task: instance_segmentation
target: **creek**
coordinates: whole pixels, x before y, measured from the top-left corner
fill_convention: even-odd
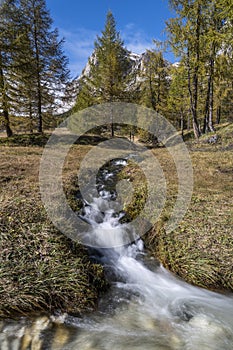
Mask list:
[[[53,316],[49,319],[42,317],[32,321],[23,318],[20,322],[9,320],[1,323],[0,344],[0,350],[25,350],[29,349],[38,350],[49,349],[56,350],[60,349],[67,350],[142,350],[233,350],[233,295],[224,295],[192,286],[179,279],[165,269],[155,260],[147,256],[143,246],[143,241],[138,239],[128,246],[123,245],[124,238],[127,233],[126,226],[122,221],[123,212],[117,213],[108,206],[108,200],[117,197],[112,186],[116,173],[126,165],[127,160],[116,160],[110,167],[103,169],[99,176],[98,191],[101,197],[93,199],[91,203],[85,203],[80,216],[84,221],[89,223],[90,227],[89,233],[95,243],[95,248],[90,248],[91,258],[100,262],[105,266],[106,275],[110,282],[111,286],[109,290],[100,300],[98,310],[90,315],[83,317],[76,317],[68,315]],[[100,248],[106,245],[112,248]]]

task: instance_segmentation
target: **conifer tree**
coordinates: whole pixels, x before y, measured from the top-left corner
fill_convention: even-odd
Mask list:
[[[189,118],[190,110],[189,103],[188,86],[186,76],[186,70],[183,62],[182,61],[177,65],[172,67],[170,71],[171,81],[168,97],[168,110],[170,115],[170,119],[179,127],[183,136],[184,129],[189,127]]]
[[[119,32],[116,31],[116,24],[112,13],[108,11],[105,27],[102,32],[102,36],[98,36],[95,45],[95,52],[96,64],[91,63],[92,77],[92,83],[96,90],[97,102],[109,102],[125,100],[127,99],[127,83],[126,79],[128,71],[130,67],[130,63],[128,59],[128,52],[124,47],[123,41],[121,40]]]
[[[14,104],[14,110],[15,114],[29,119],[29,123],[24,123],[24,125],[29,125],[30,132],[33,132],[34,125],[34,121],[36,118],[37,113],[36,104],[37,97],[36,92],[36,79],[34,69],[34,61],[33,52],[27,28],[23,19],[23,15],[21,11],[20,27],[20,31],[16,40],[14,50],[12,50],[12,57],[11,74],[14,80],[15,84],[15,91],[13,96]]]
[[[77,96],[75,105],[72,110],[73,113],[89,107],[95,104],[95,100],[94,93],[91,89],[91,85],[89,82],[89,81],[88,77],[83,77],[79,82],[79,87],[78,89],[79,91]]]
[[[161,50],[154,49],[156,50],[147,50],[145,57],[145,61],[144,67],[141,73],[141,81],[142,81],[140,89],[141,90],[140,103],[146,106],[146,107],[154,109],[157,113],[164,113],[167,103],[167,98],[169,86],[168,71],[168,65],[164,58]]]
[[[139,77],[140,77],[140,91],[139,95],[138,102],[146,107],[151,108],[156,112],[164,115],[165,112],[167,112],[167,99],[169,86],[168,71],[168,65],[164,57],[161,49],[155,49],[153,50],[147,50],[144,55],[142,67]],[[138,132],[141,141],[151,143],[155,146],[158,141],[154,136],[146,131],[139,129]],[[156,45],[159,44],[155,42]]]
[[[205,50],[206,56],[204,56],[205,60],[205,76],[207,77],[206,86],[206,96],[204,108],[203,133],[215,130],[213,125],[214,121],[214,113],[215,95],[217,86],[215,86],[217,70],[216,71],[217,66],[216,65],[218,58],[222,55],[221,51],[227,46],[227,39],[224,33],[226,25],[227,19],[223,13],[223,9],[221,5],[221,2],[214,0],[203,10],[204,21],[203,26],[203,33],[205,44]]]
[[[171,5],[176,12],[176,17],[169,20],[167,27],[170,38],[170,42],[175,53],[182,58],[185,63],[187,74],[188,88],[190,100],[190,107],[192,115],[194,133],[196,137],[200,136],[202,131],[203,133],[214,130],[214,111],[216,108],[218,115],[221,108],[216,93],[219,91],[216,77],[220,78],[216,64],[223,51],[228,56],[230,51],[229,48],[232,47],[232,21],[232,6],[228,0],[214,0],[210,2],[206,0],[170,0]],[[204,122],[201,131],[201,118]],[[225,52],[228,47],[228,53]],[[215,102],[218,101],[218,106]]]
[[[232,36],[233,28],[233,8],[231,0],[220,0],[216,1],[216,5],[218,12],[218,21],[222,24],[219,33],[218,38],[218,42],[220,42],[221,47],[216,56],[215,67],[214,83],[215,91],[215,98],[214,100],[216,112],[216,122],[219,124],[222,118],[228,121],[233,121],[233,107],[232,103],[233,97],[233,50],[233,34]]]
[[[175,53],[176,54],[184,59],[186,64],[187,70],[188,87],[190,100],[190,106],[192,117],[194,133],[196,138],[200,138],[201,132],[198,111],[200,77],[201,63],[202,61],[201,56],[203,43],[201,34],[202,24],[202,10],[201,1],[197,0],[170,0],[170,4],[176,12],[177,17],[169,20],[167,26],[170,37],[170,42]]]
[[[56,107],[56,102],[58,99],[58,91],[62,90],[69,77],[69,72],[67,68],[68,61],[64,54],[62,49],[63,41],[58,39],[58,33],[57,29],[51,30],[52,20],[46,6],[45,0],[20,0],[20,6],[24,17],[25,25],[27,29],[27,35],[30,42],[30,47],[25,54],[27,54],[30,59],[30,67],[28,67],[28,76],[26,77],[24,82],[27,92],[31,83],[33,91],[32,96],[28,95],[28,99],[29,111],[32,107],[34,112],[35,108],[38,121],[38,132],[43,132],[43,114]]]
[[[83,107],[88,107],[89,105],[107,102],[128,101],[129,99],[129,93],[127,83],[128,74],[130,67],[130,63],[128,57],[128,51],[124,48],[124,44],[120,37],[119,31],[117,33],[115,20],[112,13],[108,12],[104,29],[101,36],[98,36],[95,45],[94,55],[89,59],[90,71],[89,77],[86,77],[82,82],[82,88],[79,94],[75,108],[79,109]],[[114,136],[114,122],[112,119],[110,123],[111,127],[111,135]]]
[[[37,118],[38,122],[38,131],[42,132],[43,128],[42,123],[43,115],[55,106],[68,78],[67,60],[63,53],[62,48],[63,40],[59,41],[57,30],[51,30],[52,20],[49,13],[46,8],[46,4],[44,0],[5,0],[0,7],[0,110],[4,118],[6,130],[8,136],[12,135],[9,118],[10,114],[27,117],[31,120]]]
[[[8,137],[12,136],[13,132],[10,123],[10,115],[13,108],[12,102],[13,98],[12,95],[16,87],[14,82],[10,74],[12,65],[12,56],[11,54],[15,44],[16,34],[18,29],[17,26],[17,21],[18,13],[16,5],[16,1],[12,0],[5,0],[0,6],[0,113],[2,114],[4,122],[4,126]]]
[[[216,108],[216,122],[218,125],[223,118],[227,121],[233,121],[233,107],[232,103],[233,99],[233,57],[230,55],[225,53],[221,53],[217,58],[215,65],[216,69],[215,75],[214,80],[215,78],[215,100],[214,100]]]

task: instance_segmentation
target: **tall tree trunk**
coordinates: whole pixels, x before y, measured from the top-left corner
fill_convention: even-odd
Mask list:
[[[36,69],[37,89],[37,104],[38,124],[38,132],[41,133],[43,132],[42,117],[42,93],[41,89],[42,89],[41,85],[40,66],[40,56],[38,44],[38,39],[37,28],[36,17],[37,19],[36,8],[34,11],[34,19],[35,17],[34,24],[34,41],[35,45],[36,65]]]
[[[184,137],[184,115],[183,110],[181,110],[180,121],[181,135],[183,139]]]
[[[38,102],[37,106],[38,120],[38,132],[41,133],[43,132],[42,117],[42,104],[41,91],[41,87],[40,74],[38,71],[37,78],[37,92]]]
[[[190,61],[189,50],[188,48],[187,57],[188,76],[188,87],[190,99],[190,108],[192,116],[193,129],[195,137],[195,138],[199,138],[201,134],[200,132],[200,128],[199,123],[197,117],[197,101],[194,100],[198,97],[197,93],[196,93],[194,98],[194,94],[192,90],[191,72]],[[195,87],[197,87],[198,80],[195,77]]]
[[[210,99],[211,82],[211,77],[210,74],[208,78],[207,91],[206,97],[205,110],[204,114],[203,127],[202,132],[205,133],[206,133],[210,130],[208,129],[209,119],[209,115]]]
[[[31,101],[30,99],[29,106],[29,116],[30,124],[29,129],[30,127],[30,133],[33,133],[33,120],[32,105]]]
[[[189,109],[188,115],[187,126],[187,130],[190,130],[191,125],[190,127],[191,121],[190,122],[191,116],[191,114],[190,116],[191,112]]]
[[[188,87],[190,98],[190,104],[192,116],[193,127],[195,138],[200,138],[201,134],[200,126],[198,120],[198,115],[197,111],[198,105],[198,91],[199,75],[200,53],[200,30],[201,24],[200,20],[201,14],[201,6],[202,5],[198,4],[196,16],[196,29],[195,34],[193,40],[195,40],[194,49],[193,54],[195,58],[193,71],[192,72],[190,55],[191,53],[191,45],[192,44],[188,43],[187,52],[187,57],[188,79]]]
[[[217,110],[216,115],[217,113],[216,118],[216,123],[219,124],[220,124],[221,116],[221,107],[220,104],[217,108]]]
[[[195,54],[196,54],[194,70],[193,79],[193,124],[195,137],[198,138],[201,136],[200,128],[198,120],[197,112],[198,104],[198,90],[199,74],[200,54],[200,27],[201,25],[200,20],[201,10],[201,6],[199,3],[197,10],[196,28],[195,39]]]
[[[7,98],[5,88],[4,73],[2,68],[0,68],[0,89],[2,96],[2,107],[4,120],[4,124],[6,131],[7,137],[11,137],[13,134],[13,132],[10,125],[9,114],[7,103]],[[1,61],[2,63],[2,57],[0,52],[0,67],[2,66]]]
[[[11,137],[13,134],[13,132],[10,125],[9,114],[6,108],[5,110],[4,108],[3,113],[4,119],[4,123],[6,130],[7,137]]]
[[[213,85],[214,77],[214,66],[215,60],[214,62],[215,52],[215,45],[216,44],[212,43],[211,48],[211,50],[209,62],[209,74],[207,88],[207,94],[206,99],[205,110],[203,128],[203,133],[208,133],[206,132],[214,131],[213,122],[213,114],[214,94],[214,83]]]
[[[111,134],[112,139],[114,136],[114,127],[113,112],[113,108],[111,104],[110,106],[110,116],[111,124],[110,122]],[[112,103],[113,98],[114,97],[110,96],[109,102]]]
[[[215,131],[213,123],[213,118],[214,102],[214,87],[213,78],[212,80],[211,87],[210,98],[209,115],[208,125],[208,129],[212,132]]]

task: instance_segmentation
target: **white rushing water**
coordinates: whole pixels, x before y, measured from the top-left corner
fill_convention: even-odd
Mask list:
[[[91,315],[81,318],[69,316],[64,316],[56,332],[52,335],[48,332],[42,336],[35,329],[44,330],[50,322],[43,319],[35,321],[31,328],[34,335],[31,339],[30,347],[23,348],[19,338],[29,332],[26,324],[20,325],[9,324],[3,327],[0,336],[0,350],[30,349],[37,350],[43,349],[64,350],[143,350],[233,350],[233,297],[216,293],[192,286],[177,278],[165,269],[154,260],[147,257],[143,249],[143,243],[140,239],[127,247],[122,245],[125,235],[129,234],[127,226],[119,222],[123,214],[116,215],[113,210],[108,207],[108,191],[102,187],[103,198],[94,199],[91,204],[86,204],[80,216],[91,225],[88,233],[95,246],[111,246],[116,248],[89,250],[94,258],[100,260],[105,266],[107,276],[111,282],[111,287],[108,293],[101,299],[98,311]],[[6,335],[14,341],[10,347],[7,342]],[[106,171],[105,178],[111,177]],[[134,232],[129,232],[133,236]]]
[[[139,240],[130,246],[119,248],[121,241],[126,233],[125,226],[119,223],[119,218],[113,216],[111,211],[102,212],[97,208],[103,208],[102,199],[98,199],[86,210],[85,215],[86,219],[93,224],[90,234],[99,247],[106,244],[118,247],[102,251],[102,261],[109,266],[110,271],[114,271],[114,281],[110,298],[104,301],[100,312],[93,317],[84,319],[70,318],[68,322],[79,327],[79,335],[66,349],[151,349],[220,350],[233,350],[233,298],[192,286],[177,278],[155,262],[145,257],[143,251],[143,242]],[[95,222],[98,211],[102,217],[102,222]]]

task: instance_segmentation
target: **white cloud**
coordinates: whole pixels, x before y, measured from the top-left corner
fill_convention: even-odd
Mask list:
[[[133,52],[138,54],[142,53],[146,51],[146,49],[149,49],[153,47],[153,41],[152,43],[153,38],[149,37],[144,31],[135,27],[134,23],[130,23],[125,26],[121,32],[121,36],[124,41],[125,45],[127,49]]]
[[[69,63],[70,61],[69,67],[71,71],[71,75],[74,77],[80,74],[87,62],[89,57],[93,51],[94,47],[94,42],[96,39],[97,34],[95,31],[82,28],[76,30],[71,32],[60,28],[59,31],[60,35],[65,38],[64,49],[66,53],[69,58]]]
[[[85,66],[87,62],[89,57],[93,51],[94,47],[94,42],[98,34],[101,34],[91,30],[83,28],[79,28],[72,32],[61,28],[59,30],[60,35],[65,38],[65,42],[64,47],[66,53],[69,58],[69,69],[70,67],[72,78],[80,74]],[[121,37],[124,41],[124,43],[128,50],[140,54],[153,47],[152,37],[151,39],[143,30],[141,30],[135,27],[134,23],[128,23],[120,32]]]

